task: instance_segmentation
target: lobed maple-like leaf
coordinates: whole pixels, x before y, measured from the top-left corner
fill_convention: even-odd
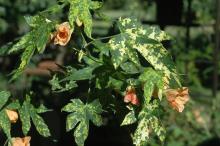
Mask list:
[[[138,53],[140,53],[146,60],[149,63],[157,70],[162,71],[165,75],[167,77],[171,80],[178,85],[180,85],[176,68],[169,53],[163,46],[162,41],[170,39],[170,38],[165,32],[160,30],[159,28],[153,27],[146,27],[140,24],[136,19],[128,18],[123,18],[125,19],[120,18],[118,22],[118,24],[120,32],[118,35],[112,37],[106,45],[107,45],[111,54],[111,58],[114,66],[116,69],[124,63],[128,61],[133,62],[137,67],[141,65],[139,60]],[[99,50],[103,50],[101,46]]]
[[[73,28],[74,26],[74,22],[81,21],[84,26],[84,30],[87,36],[91,38],[92,38],[92,16],[90,12],[90,10],[94,10],[98,9],[102,6],[102,2],[95,1],[89,0],[67,0],[70,4],[69,13],[68,18],[70,23]]]
[[[84,145],[84,143],[88,136],[89,128],[89,121],[92,121],[94,125],[99,126],[103,125],[102,124],[102,118],[100,114],[103,112],[102,107],[98,100],[94,100],[94,101],[88,104],[84,104],[80,99],[72,99],[70,104],[69,102],[62,110],[70,113],[67,117],[66,124],[66,131],[69,131],[75,128],[74,133],[75,140],[77,144],[77,145],[82,146]]]
[[[133,143],[137,146],[139,146],[146,145],[150,135],[153,131],[159,138],[161,142],[162,141],[163,142],[165,138],[166,131],[160,121],[158,117],[157,118],[158,108],[158,104],[157,102],[153,102],[155,103],[145,105],[142,109],[138,116],[138,124],[137,128],[134,133],[133,139]]]
[[[23,103],[20,109],[19,108],[19,113],[22,124],[22,130],[25,136],[26,135],[27,135],[30,129],[31,125],[31,121],[32,119],[34,126],[35,124],[36,129],[39,133],[41,135],[45,137],[49,137],[51,135],[47,125],[45,123],[42,117],[38,115],[40,114],[38,113],[43,113],[48,111],[49,110],[45,108],[47,107],[41,105],[39,108],[35,108],[30,102],[30,96],[28,95],[27,94],[26,99]]]
[[[32,57],[36,51],[36,49],[38,53],[43,53],[45,49],[46,45],[50,38],[51,31],[52,31],[55,25],[56,24],[51,21],[47,20],[46,17],[37,15],[36,16],[30,17],[25,17],[27,22],[30,26],[33,29],[25,35],[15,44],[12,47],[7,53],[10,54],[19,51],[23,51],[22,55],[21,56],[21,62],[18,68],[13,73],[12,79],[10,80],[14,80],[19,77],[29,63]]]

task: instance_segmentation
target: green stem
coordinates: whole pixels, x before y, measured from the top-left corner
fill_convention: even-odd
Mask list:
[[[113,37],[116,36],[121,35],[121,33],[119,34],[113,35],[105,37],[98,38],[91,41],[84,46],[84,48],[88,47],[90,45],[94,42],[100,40],[108,39]]]
[[[98,63],[104,63],[102,62],[97,60],[92,57],[91,56],[90,54],[86,53],[83,51],[82,53],[92,60]],[[75,48],[72,49],[78,52],[79,52],[81,51]]]

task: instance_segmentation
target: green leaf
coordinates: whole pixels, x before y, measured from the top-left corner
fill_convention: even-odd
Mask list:
[[[65,84],[65,88],[62,90],[60,91],[64,92],[62,91],[67,91],[77,87],[76,81],[69,81],[69,82]]]
[[[163,31],[161,31],[158,27],[146,26],[144,29],[146,30],[145,35],[147,35],[149,38],[157,41],[160,42],[167,40],[170,40],[170,36]]]
[[[82,22],[84,25],[84,31],[88,37],[92,38],[92,16],[89,12],[88,14],[88,11],[82,11],[84,12],[80,13],[79,18]]]
[[[137,128],[134,133],[133,139],[133,143],[138,146],[145,145],[149,139],[150,134],[153,132],[158,136],[161,141],[163,141],[165,138],[165,134],[166,132],[161,123],[156,115],[158,115],[158,102],[156,101],[152,102],[154,103],[149,104],[145,104],[141,111],[140,112],[138,116],[138,124]]]
[[[103,112],[102,107],[99,101],[98,100],[94,100],[94,101],[88,104],[83,104],[83,102],[81,100],[77,99],[73,99],[71,103],[67,104],[62,110],[62,111],[71,112],[73,112],[67,116],[66,126],[66,130],[69,131],[75,127],[76,127],[74,133],[75,140],[78,146],[83,146],[85,141],[88,136],[89,126],[89,121],[91,121],[95,124],[93,125],[100,126],[102,123],[102,119],[100,114]]]
[[[154,89],[157,88],[160,90],[163,90],[163,75],[160,73],[151,68],[146,69],[141,75],[140,74],[139,80],[144,83],[144,96],[147,102],[149,102],[153,93]]]
[[[77,85],[75,81],[71,81],[71,80],[65,84],[65,87],[62,87],[58,78],[55,74],[53,77],[49,82],[52,86],[52,91],[59,92],[69,91],[70,90],[75,88],[76,86],[77,88]]]
[[[16,110],[20,108],[20,104],[18,100],[16,100],[12,102],[8,105],[7,106],[6,108],[8,109],[15,110],[16,108]]]
[[[25,20],[29,26],[34,27],[40,26],[39,25],[43,20],[44,22],[43,18],[38,15],[34,16],[24,16]]]
[[[73,112],[79,110],[84,106],[83,102],[79,99],[72,99],[70,104],[69,102],[66,106],[65,105],[62,109],[62,111],[69,112]]]
[[[11,80],[14,80],[20,76],[28,64],[29,64],[30,60],[34,53],[36,49],[37,49],[39,53],[42,53],[43,52],[48,41],[50,37],[50,34],[55,25],[56,24],[51,21],[50,21],[43,16],[35,15],[37,16],[30,17],[26,17],[27,22],[33,27],[31,31],[25,35],[9,50],[8,54],[16,52],[22,49],[23,50],[24,48],[24,52],[22,54],[21,58],[21,62],[18,69],[15,70]]]
[[[73,129],[82,118],[81,119],[82,115],[79,113],[71,113],[73,114],[69,114],[67,117],[66,124],[66,130],[67,132]]]
[[[94,10],[100,8],[101,6],[101,2],[99,2],[88,0],[73,0],[75,1],[69,0],[70,5],[68,18],[70,23],[73,28],[74,24],[74,21],[75,23],[77,19],[83,23],[84,25],[84,30],[87,36],[91,38],[92,30],[92,16],[90,12],[90,10]]]
[[[133,49],[131,45],[132,41],[127,41],[130,39],[128,34],[124,33],[122,34],[120,34],[112,38],[109,42],[110,51],[112,56],[112,61],[115,68],[116,68],[123,63],[128,59],[138,66],[140,66],[140,64],[137,52]]]
[[[176,68],[173,61],[172,60],[170,55],[162,45],[163,44],[156,44],[150,41],[150,43],[149,44],[149,40],[140,37],[140,38],[137,39],[137,43],[139,43],[133,47],[138,50],[147,61],[157,70],[163,71],[166,76],[171,79],[176,80],[177,83],[180,84],[179,82],[177,73]]]
[[[134,63],[130,62],[126,62],[120,65],[120,66],[126,73],[131,74],[136,74],[140,72],[136,65]]]
[[[118,68],[119,65],[124,62],[128,59],[128,56],[126,54],[126,50],[128,50],[128,48],[127,48],[125,43],[126,41],[126,37],[123,35],[119,35],[115,37],[109,41],[109,44],[111,49],[110,50],[112,57],[112,61],[115,68]]]
[[[103,112],[102,107],[99,101],[97,100],[95,100],[86,107],[88,107],[87,110],[87,117],[95,124],[93,125],[100,126],[103,124],[101,115],[99,115]]]
[[[11,95],[10,92],[6,91],[1,91],[0,94],[0,109],[5,105]]]
[[[101,54],[103,54],[107,56],[109,56],[109,50],[110,52],[108,44],[102,42],[98,40],[94,40],[92,43],[95,47],[99,49]]]
[[[46,26],[48,25],[41,25],[38,29],[42,31],[40,32],[45,32],[40,34],[36,33],[35,35],[37,36],[36,42],[36,46],[39,53],[43,53],[45,49],[46,45],[50,38],[51,30],[52,29]]]
[[[31,46],[28,46],[22,54],[21,58],[21,62],[18,69],[16,69],[14,74],[13,75],[11,80],[13,80],[19,77],[24,70],[28,64],[31,58],[35,51],[34,45],[29,45]]]
[[[92,77],[92,73],[94,69],[93,67],[85,67],[85,68],[72,72],[70,75],[60,81],[66,81],[70,80],[74,81],[83,80],[91,79]]]
[[[8,54],[12,54],[25,49],[27,45],[27,42],[28,44],[31,40],[31,36],[32,32],[30,32],[26,34],[22,37],[20,39],[17,43],[12,46],[12,49],[11,47],[7,53]]]
[[[11,124],[9,119],[5,111],[6,110],[2,110],[0,113],[0,128],[2,128],[2,129],[8,138],[11,138],[11,133],[10,132],[11,128]]]
[[[118,90],[119,91],[120,91],[124,83],[123,82],[123,81],[115,79],[111,77],[109,77],[109,79],[108,86],[113,88],[114,89]]]
[[[103,3],[98,1],[91,1],[90,5],[90,9],[94,10],[97,9],[98,9],[102,7]]]
[[[101,114],[103,112],[102,107],[102,106],[97,98],[96,100],[95,100],[89,104],[87,104],[88,110],[91,111],[96,112],[94,113]]]
[[[122,123],[121,122],[121,126],[128,125],[135,123],[137,120],[135,116],[135,114],[134,110],[133,110],[129,112],[125,117]]]
[[[165,128],[164,128],[159,120],[156,116],[154,116],[150,119],[150,123],[152,128],[156,134],[159,138],[162,143],[165,139],[166,133],[166,132]]]
[[[136,19],[128,18],[123,18],[125,19],[120,18],[118,22],[118,25],[121,32],[120,34],[113,36],[107,44],[108,44],[111,55],[111,57],[114,67],[116,68],[120,65],[124,63],[128,60],[134,63],[137,67],[141,65],[140,64],[138,54],[139,53],[144,57],[146,61],[152,65],[156,70],[162,71],[165,75],[165,76],[169,78],[173,84],[172,86],[179,86],[181,85],[179,79],[176,69],[176,68],[168,51],[164,48],[162,43],[161,42],[161,41],[168,40],[169,36],[163,31],[162,32],[159,28],[151,27],[145,27],[140,24]]]
[[[24,101],[24,102],[21,108],[18,110],[19,112],[20,119],[22,123],[22,130],[25,136],[26,135],[27,135],[30,129],[31,125],[29,110],[30,110],[30,106],[28,102]]]
[[[141,146],[147,142],[149,138],[150,133],[149,120],[145,118],[144,118],[139,121],[137,129],[135,131],[133,138],[133,143],[137,146]]]
[[[59,79],[55,74],[52,79],[49,81],[50,85],[52,85],[52,89],[53,91],[60,90],[63,88],[60,84],[59,81]]]
[[[31,125],[31,121],[32,119],[34,126],[35,124],[36,129],[39,133],[41,135],[45,137],[49,137],[50,136],[50,132],[47,125],[45,123],[42,117],[39,116],[38,113],[43,113],[47,111],[48,111],[46,107],[42,105],[38,108],[35,108],[30,102],[30,96],[28,95],[27,94],[26,99],[23,103],[22,107],[19,109],[19,113],[22,124],[22,130],[25,136],[26,135],[27,135],[30,129]]]
[[[45,123],[42,117],[41,117],[35,112],[31,112],[31,118],[36,128],[40,135],[45,136],[43,137],[47,137],[51,136],[50,132],[47,125]],[[34,108],[33,110],[35,110]]]
[[[51,111],[53,110],[49,109],[42,104],[36,109],[38,114],[43,113],[50,111]]]
[[[0,46],[0,56],[3,56],[7,54],[7,53],[10,49],[13,43],[14,42],[10,42],[8,43],[7,43],[2,46]]]
[[[74,134],[75,140],[78,146],[84,146],[84,143],[88,136],[89,128],[89,123],[88,125],[87,121],[82,121],[76,128],[74,132]]]

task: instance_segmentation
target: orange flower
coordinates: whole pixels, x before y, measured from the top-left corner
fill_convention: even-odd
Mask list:
[[[65,46],[69,41],[71,37],[72,31],[70,26],[68,22],[65,22],[61,24],[56,27],[56,33],[53,35],[54,39],[54,44],[58,44],[62,46]]]
[[[8,117],[11,122],[12,123],[16,123],[16,122],[18,119],[18,113],[15,111],[6,109],[6,113]]]
[[[186,87],[182,87],[184,88],[172,89],[167,89],[165,92],[166,97],[169,103],[173,108],[179,112],[182,112],[184,109],[184,104],[186,104],[189,100],[188,88]]]
[[[134,88],[130,86],[128,87],[127,87],[125,96],[124,97],[124,102],[129,103],[130,102],[134,105],[139,105],[139,99],[137,97],[136,93],[135,88]]]
[[[30,143],[31,137],[27,136],[29,137],[19,138],[21,137],[12,138],[12,146],[30,146]]]

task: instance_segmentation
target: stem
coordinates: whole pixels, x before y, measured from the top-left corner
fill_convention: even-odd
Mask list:
[[[121,33],[119,34],[113,35],[105,37],[98,38],[91,41],[84,46],[84,48],[88,47],[90,45],[94,42],[100,40],[108,39],[113,37],[116,36],[123,34]]]
[[[7,139],[4,144],[3,146],[6,146],[9,141],[9,139]]]
[[[91,56],[91,55],[83,51],[82,52],[82,53],[92,60],[98,63],[104,63],[102,62],[97,60],[92,57]],[[80,52],[78,49],[74,48],[72,49],[78,52]]]

